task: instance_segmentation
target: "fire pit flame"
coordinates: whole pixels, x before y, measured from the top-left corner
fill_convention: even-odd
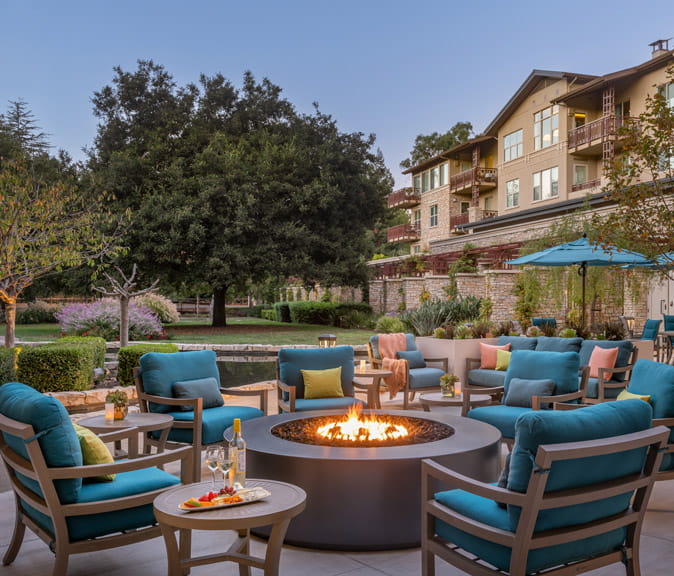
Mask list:
[[[360,412],[360,407],[352,406],[344,419],[334,421],[319,427],[316,431],[319,436],[334,440],[347,440],[355,442],[360,442],[376,440],[388,440],[406,437],[409,433],[405,426],[391,422],[385,417],[374,415],[364,417]]]

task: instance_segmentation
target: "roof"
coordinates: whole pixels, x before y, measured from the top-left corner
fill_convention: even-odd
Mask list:
[[[606,86],[621,81],[630,81],[637,77],[666,66],[670,60],[674,60],[674,50],[670,50],[641,64],[602,76],[598,77],[554,100],[555,103],[560,102],[579,105],[585,103],[592,98]]]
[[[495,140],[494,136],[483,135],[473,138],[444,151],[439,154],[403,171],[402,174],[415,173],[426,169],[437,163],[438,161],[452,159],[458,153],[465,150],[470,149],[476,144],[479,144],[488,141]]]

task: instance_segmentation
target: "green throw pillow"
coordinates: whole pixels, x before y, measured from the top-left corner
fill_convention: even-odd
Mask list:
[[[341,384],[341,366],[336,368],[323,370],[301,370],[304,384],[304,399],[329,398],[342,397],[344,396]]]
[[[499,371],[506,371],[509,365],[510,360],[512,352],[507,351],[498,349],[496,352],[496,364],[495,369]]]
[[[111,463],[115,462],[113,457],[105,443],[92,431],[76,424],[72,424],[76,433],[80,443],[84,465],[93,465]],[[107,474],[99,476],[86,478],[85,481],[93,481],[106,482],[115,480],[115,474]]]

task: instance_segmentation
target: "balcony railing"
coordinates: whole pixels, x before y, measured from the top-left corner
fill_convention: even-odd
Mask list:
[[[420,190],[412,187],[406,187],[389,194],[387,198],[388,208],[404,208],[414,206],[420,203],[421,199]]]
[[[450,190],[457,190],[472,186],[474,182],[481,184],[492,184],[496,185],[497,181],[497,168],[472,168],[450,177]]]
[[[387,242],[391,243],[398,242],[413,242],[419,240],[420,236],[420,228],[411,224],[404,224],[388,228],[387,233]]]
[[[598,187],[602,184],[600,179],[595,179],[583,183],[573,184],[571,188],[571,192],[575,192],[584,190]]]
[[[576,148],[583,145],[592,143],[594,141],[602,141],[612,136],[616,136],[619,128],[635,121],[635,119],[628,116],[608,115],[579,127],[573,129],[568,132],[568,149]]]
[[[465,212],[451,217],[451,227],[455,228],[458,226],[467,224],[471,222],[470,217],[470,212]],[[476,218],[471,221],[479,221],[490,218],[498,216],[498,211],[492,210],[478,210],[476,214]]]

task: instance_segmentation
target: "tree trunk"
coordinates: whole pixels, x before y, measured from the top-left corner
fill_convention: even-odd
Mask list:
[[[8,301],[4,300],[5,308],[5,319],[6,323],[5,336],[5,347],[10,348],[14,346],[15,342],[16,305],[16,298],[12,298]]]
[[[217,327],[226,326],[226,314],[225,305],[227,288],[214,288],[213,305],[212,326]]]
[[[120,296],[120,347],[128,346],[129,336],[129,298],[124,296]]]

